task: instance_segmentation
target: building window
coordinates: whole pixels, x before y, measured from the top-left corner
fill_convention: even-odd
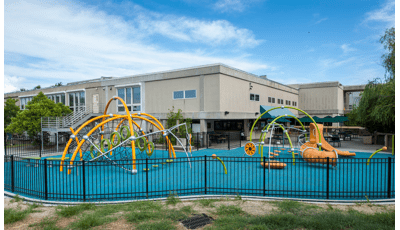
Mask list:
[[[187,99],[196,98],[197,96],[197,91],[195,90],[186,90],[184,91],[174,91],[173,94],[173,99]]]
[[[58,94],[48,95],[47,97],[51,100],[55,102],[56,103],[61,103],[65,105],[65,93],[60,93]]]
[[[21,98],[21,108],[22,110],[25,109],[25,98]]]
[[[290,105],[289,106],[291,105],[291,101],[287,100],[286,101],[286,105]]]
[[[196,90],[186,90],[185,93],[185,98],[196,98]]]
[[[122,98],[127,106],[130,112],[141,111],[141,94],[140,90],[141,90],[140,86],[132,86],[134,87],[118,88],[117,93],[118,97]],[[126,110],[125,109],[121,101],[118,100],[118,112],[123,112]]]
[[[297,106],[297,102],[293,101],[292,104],[293,106]]]
[[[22,110],[26,109],[26,105],[29,104],[27,103],[33,99],[33,97],[27,97],[25,98],[20,98],[20,106],[21,110]]]
[[[250,100],[253,101],[259,101],[259,95],[257,94],[250,94]]]
[[[68,93],[69,101],[69,105],[72,110],[75,110],[72,108],[77,107],[82,107],[82,109],[85,105],[85,91],[80,91],[82,92],[78,92]],[[65,95],[61,94],[61,101],[64,105],[65,101]]]
[[[268,102],[271,103],[275,103],[275,98],[271,97],[268,97]],[[278,98],[278,100],[279,100],[279,99]]]

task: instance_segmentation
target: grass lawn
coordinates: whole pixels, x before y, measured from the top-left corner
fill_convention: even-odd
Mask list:
[[[205,226],[200,229],[395,229],[395,214],[394,205],[379,206],[368,203],[349,206],[344,206],[324,204],[313,205],[305,203],[292,201],[277,201],[273,202],[255,201],[244,201],[238,196],[234,199],[201,199],[194,201],[181,201],[176,197],[172,195],[165,201],[141,201],[115,205],[105,205],[97,206],[93,204],[84,204],[73,206],[44,207],[39,205],[26,204],[19,198],[5,200],[4,218],[6,229],[12,229],[19,226],[28,229],[185,229],[179,222],[197,214],[205,213],[214,219],[213,223]]]

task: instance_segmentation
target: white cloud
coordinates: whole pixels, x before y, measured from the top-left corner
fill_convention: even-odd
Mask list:
[[[5,75],[4,78],[4,93],[6,93],[16,91],[21,89],[19,88],[24,88],[22,87],[21,87],[24,81],[24,78],[19,77],[15,76],[11,76]]]
[[[353,51],[356,51],[356,49],[349,46],[351,45],[348,44],[344,44],[340,46],[343,51],[344,54],[346,54]]]
[[[379,9],[369,12],[366,13],[366,17],[365,22],[372,22],[370,21],[382,22],[387,23],[388,27],[394,27],[395,25],[395,1],[393,0],[389,0],[391,1],[388,1]]]
[[[263,41],[255,39],[253,33],[249,30],[236,27],[229,22],[225,20],[206,21],[182,17],[175,17],[167,15],[160,16],[155,14],[140,15],[138,22],[138,28],[139,30],[149,34],[159,34],[175,40],[190,42],[203,43],[211,45],[219,45],[229,43],[238,45],[241,47],[254,47],[260,44]]]
[[[353,61],[357,59],[355,57],[351,57],[344,60],[327,59],[323,59],[319,61],[321,67],[322,66],[324,70],[326,70],[339,67],[346,64],[353,62]]]
[[[329,18],[323,18],[319,20],[314,24],[318,24],[328,19]]]
[[[255,39],[250,30],[235,27],[229,22],[224,20],[208,21],[151,13],[145,14],[140,7],[133,9],[135,17],[131,20],[127,20],[120,17],[107,14],[94,8],[84,8],[78,5],[67,5],[56,2],[49,3],[20,1],[5,5],[4,42],[5,52],[27,57],[23,63],[9,63],[6,59],[4,69],[7,81],[13,81],[9,76],[16,76],[20,78],[41,80],[43,82],[33,83],[49,86],[61,81],[65,83],[73,81],[97,78],[101,76],[121,76],[195,66],[214,63],[223,63],[250,72],[257,70],[273,69],[274,67],[267,64],[251,60],[243,50],[233,56],[214,55],[210,52],[215,52],[215,48],[212,44],[222,44],[232,48],[255,46],[262,41]],[[188,48],[184,51],[176,51],[161,43],[151,43],[155,33],[179,42],[184,41],[194,44],[194,49]],[[28,57],[33,57],[41,60],[40,62],[34,61]],[[199,42],[204,47],[199,49]]]
[[[221,12],[242,12],[251,5],[253,5],[256,3],[262,2],[264,0],[219,0],[213,5],[215,9]]]
[[[241,0],[218,0],[214,5],[216,9],[221,11],[223,12],[234,11],[241,12],[244,10],[245,6]]]

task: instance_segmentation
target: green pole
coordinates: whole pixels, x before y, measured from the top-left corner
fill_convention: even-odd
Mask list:
[[[319,132],[319,127],[318,127],[316,122],[315,121],[309,114],[302,110],[297,108],[285,106],[280,106],[282,107],[276,107],[268,110],[261,114],[256,120],[253,124],[250,133],[250,141],[252,141],[252,133],[255,126],[255,125],[260,118],[265,114],[273,110],[281,108],[281,109],[286,108],[293,109],[299,111],[303,113],[310,118],[315,125],[318,131],[320,143],[318,144],[321,144],[321,139],[322,141],[320,130]],[[321,145],[319,145],[319,151],[321,151]]]
[[[283,126],[277,123],[275,124],[279,125],[282,129],[284,134],[285,133],[288,138],[291,149],[293,149],[292,143],[289,135],[287,131],[288,130],[285,130]],[[261,149],[261,161],[263,161],[263,145],[259,144],[259,149]],[[261,137],[262,141],[260,142],[264,142],[265,138],[266,138],[266,134],[263,134]],[[293,164],[295,164],[295,159],[294,152],[292,150]],[[272,123],[269,124],[271,124],[275,123],[275,119]],[[264,129],[262,130],[265,130],[265,126]],[[267,131],[269,129],[268,127]]]
[[[392,135],[392,155],[394,155],[394,139],[395,141],[394,135]]]
[[[367,165],[369,165],[371,158],[377,153],[383,150],[383,148],[384,148],[385,148],[385,152],[387,149],[386,147],[384,147],[380,149],[379,149],[374,152],[369,158],[367,162]]]

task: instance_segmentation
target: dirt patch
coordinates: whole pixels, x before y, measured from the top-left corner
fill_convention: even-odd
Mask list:
[[[119,229],[123,230],[128,229],[134,229],[134,225],[130,223],[124,218],[120,216],[116,221],[109,223],[105,225],[99,226],[92,228],[93,229]]]
[[[267,215],[272,214],[279,209],[272,204],[267,202],[249,201],[245,201],[247,202],[240,202],[239,205],[242,209],[244,211],[250,214],[258,216],[261,215]]]
[[[7,198],[5,198],[4,201],[4,208],[10,208],[20,210],[25,210],[29,208],[29,205],[23,202],[24,201],[15,202],[15,199]]]
[[[371,214],[383,212],[386,212],[385,208],[381,206],[372,205],[362,204],[364,205],[356,206],[352,206],[351,208],[357,211],[367,214]]]
[[[60,228],[67,228],[67,226],[76,221],[77,221],[76,217],[73,217],[69,218],[62,218],[57,221],[56,226]]]

